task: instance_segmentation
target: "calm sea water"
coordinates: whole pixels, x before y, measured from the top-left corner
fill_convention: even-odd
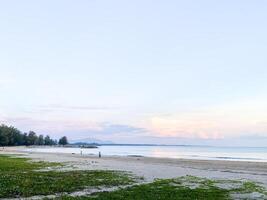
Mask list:
[[[244,161],[248,161],[267,162],[267,147],[256,148],[254,147],[221,147],[181,146],[132,146],[134,145],[126,146],[122,146],[118,145],[114,146],[105,146],[105,145],[95,149],[68,148],[59,147],[51,148],[46,147],[42,148],[30,148],[26,151],[37,152],[48,152],[69,153],[80,154],[81,152],[85,155],[98,155],[99,150],[103,156],[138,156],[151,157],[174,158],[194,159],[205,160],[227,160]]]

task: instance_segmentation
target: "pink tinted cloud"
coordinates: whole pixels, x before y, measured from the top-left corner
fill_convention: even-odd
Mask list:
[[[155,117],[149,120],[150,122],[147,123],[148,127],[147,128],[150,132],[156,134],[157,136],[168,137],[194,138],[209,139],[219,139],[224,138],[224,135],[219,132],[217,128],[217,124],[215,122],[203,120],[189,120],[171,119],[167,119]]]
[[[217,106],[189,112],[175,113],[167,115],[161,115],[153,116],[147,119],[144,125],[150,132],[154,133],[158,136],[166,137],[198,138],[205,139],[217,139],[234,137],[238,137],[244,135],[259,133],[261,135],[267,136],[267,105],[264,101],[254,100],[250,100],[248,101],[234,102],[224,105]]]

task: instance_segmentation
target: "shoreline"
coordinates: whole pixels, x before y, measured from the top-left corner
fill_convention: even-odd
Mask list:
[[[182,149],[177,155],[173,152],[169,153],[168,150],[165,153],[163,148],[163,155],[157,155],[153,154],[153,151],[157,151],[157,149],[144,149],[143,153],[140,153],[140,151],[120,149],[111,149],[101,148],[86,148],[80,147],[58,146],[32,146],[21,146],[5,147],[10,149],[15,148],[17,150],[21,149],[21,151],[34,152],[48,153],[50,152],[79,154],[90,155],[98,155],[100,151],[101,154],[107,157],[143,157],[165,159],[165,158],[176,159],[192,160],[211,161],[233,161],[237,162],[239,161],[244,162],[263,163],[267,163],[266,151],[262,152],[263,151],[257,152],[245,152],[245,154],[237,152],[230,153],[226,151],[227,152],[220,152],[214,153],[214,150],[209,152],[201,151],[198,153],[194,153],[195,150],[187,154],[187,149]],[[254,153],[257,156],[253,156]]]
[[[159,178],[160,179],[174,178],[187,175],[197,176],[199,177],[215,179],[228,179],[249,180],[262,183],[267,189],[267,162],[235,161],[213,160],[180,159],[170,158],[141,157],[121,156],[104,156],[100,158],[90,155],[83,155],[67,153],[55,153],[27,152],[24,150],[28,147],[6,147],[0,151],[0,154],[4,154],[19,155],[38,161],[56,162],[63,163],[70,167],[71,166],[76,169],[83,170],[112,170],[127,171],[132,173],[137,176],[144,177],[144,181],[149,182]]]
[[[153,157],[138,155],[102,155],[102,158],[110,159],[114,158],[115,159],[122,159],[124,160],[128,158],[131,159],[136,159],[155,160],[167,162],[175,162],[177,161],[195,163],[207,163],[220,164],[218,165],[230,163],[234,165],[241,166],[246,165],[250,166],[250,165],[255,167],[255,166],[266,169],[266,174],[267,172],[267,161],[256,161],[250,160],[252,161],[242,160],[233,160],[231,159],[227,160],[217,159],[219,160],[211,159],[201,159],[196,158],[194,159],[186,158],[182,158],[160,157]],[[80,157],[94,158],[98,159],[98,155],[93,153],[89,154],[84,154],[64,152],[49,152],[27,151],[26,149],[30,150],[28,149],[40,148],[37,146],[28,146],[30,147],[22,146],[11,146],[13,147],[7,146],[9,147],[3,147],[6,149],[0,149],[0,152],[12,152],[30,154],[49,154],[66,155],[70,155]],[[48,147],[43,147],[41,148],[53,149],[54,147],[52,146],[46,146]],[[57,148],[70,148],[68,147],[55,147]]]

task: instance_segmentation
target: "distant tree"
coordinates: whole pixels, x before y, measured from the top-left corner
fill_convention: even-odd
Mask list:
[[[6,126],[5,125],[4,130],[5,133],[8,137],[8,144],[9,146],[13,146],[15,143],[14,139],[16,138],[14,138],[15,132],[15,128],[11,126],[10,127]]]
[[[8,144],[9,139],[8,141],[8,135],[4,130],[4,125],[1,125],[0,128],[0,145],[3,146],[7,146]]]
[[[45,144],[44,137],[43,135],[39,135],[37,143],[39,144],[37,145],[44,145]]]
[[[60,138],[58,143],[60,144],[58,145],[64,145],[68,144],[68,141],[66,136],[62,136],[64,137]]]
[[[44,144],[47,145],[52,145],[51,142],[50,136],[48,135],[47,135],[44,140]]]
[[[29,134],[25,133],[23,135],[23,145],[27,145],[25,146],[29,145],[28,142],[28,135]]]
[[[14,131],[12,135],[13,139],[13,144],[11,145],[20,146],[18,145],[23,145],[24,143],[23,135],[22,134],[19,130],[15,129],[12,131]]]
[[[38,143],[38,138],[35,132],[31,131],[30,131],[28,135],[28,145],[37,145]]]
[[[0,146],[5,146],[24,145],[53,145],[57,144],[57,141],[50,138],[48,135],[44,138],[44,136],[42,135],[37,136],[37,134],[35,132],[31,131],[28,133],[23,133],[17,129],[12,126],[8,126],[3,124],[1,125],[0,126]],[[67,139],[66,137],[66,141],[67,143]],[[65,143],[64,141],[63,139],[63,143]]]
[[[2,124],[0,127],[0,144],[3,145],[10,145],[8,146],[21,145],[23,143],[22,139],[22,135],[20,131],[17,129],[11,126],[7,126]]]

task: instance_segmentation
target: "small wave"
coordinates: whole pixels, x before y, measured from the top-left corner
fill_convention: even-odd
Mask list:
[[[202,157],[204,156],[196,155],[191,155],[191,157]]]
[[[139,155],[127,155],[127,157],[143,157],[145,156]]]
[[[213,158],[222,159],[237,160],[263,160],[265,159],[255,158],[247,158],[233,157],[210,157]]]

